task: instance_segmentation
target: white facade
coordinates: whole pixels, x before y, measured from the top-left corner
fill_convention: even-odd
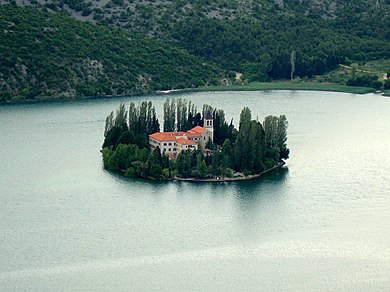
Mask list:
[[[149,138],[149,142],[151,151],[152,151],[156,148],[159,147],[162,154],[164,153],[167,154],[176,154],[177,152],[177,147],[176,138],[175,140],[167,141],[159,141],[150,137]]]
[[[213,121],[212,117],[208,112],[204,119],[204,127],[197,126],[190,130],[186,132],[157,132],[153,134],[149,135],[149,143],[151,151],[159,147],[162,154],[168,154],[176,155],[184,150],[190,149],[194,150],[198,149],[198,143],[202,149],[206,149],[206,145],[209,140],[213,141]]]

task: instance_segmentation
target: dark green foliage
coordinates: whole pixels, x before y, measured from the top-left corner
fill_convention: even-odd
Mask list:
[[[156,179],[160,179],[162,175],[163,166],[161,154],[160,149],[158,146],[157,148],[153,150],[153,151],[150,155],[148,160],[149,162],[150,167],[149,174],[152,178]]]
[[[134,133],[138,135],[140,134],[147,135],[160,131],[160,125],[156,115],[155,108],[150,100],[149,102],[144,101],[137,105],[131,101],[128,113],[129,117],[128,121],[129,129]]]
[[[378,89],[382,88],[383,84],[383,83],[378,80],[378,76],[374,75],[365,75],[361,76],[358,76],[354,78],[352,78],[347,81],[347,85],[351,86],[355,86],[372,87]]]
[[[177,131],[185,131],[187,124],[188,119],[187,108],[187,102],[181,98],[180,97],[177,101],[176,116],[177,114],[176,122],[177,120]]]
[[[200,113],[197,112],[196,106],[190,102],[192,101],[187,102],[187,100],[180,98],[176,100],[168,98],[164,104],[164,132],[181,131],[187,131],[198,125],[203,125],[203,120]]]
[[[65,97],[137,94],[162,89],[181,88],[209,84],[212,80],[216,81],[222,76],[221,71],[182,50],[139,34],[110,29],[75,20],[63,13],[49,13],[30,8],[7,5],[0,5],[0,12],[0,101],[6,101],[12,99],[33,99],[47,97]],[[86,9],[82,0],[68,0],[70,5],[76,10],[80,10]],[[82,13],[90,12],[86,10]]]
[[[162,175],[162,168],[160,164],[151,164],[149,172],[149,174],[152,178],[156,179],[160,179]]]
[[[240,129],[234,145],[234,163],[235,170],[253,173],[258,173],[273,166],[283,159],[288,159],[289,155],[289,150],[286,143],[287,139],[287,131],[288,123],[284,114],[279,117],[271,116],[267,116],[262,125],[259,121],[251,120],[251,113],[248,108],[244,108],[241,113],[240,118]],[[264,162],[269,161],[268,164]]]
[[[107,132],[103,145],[103,148],[109,148],[111,147],[115,149],[118,144],[119,140],[122,135],[122,133],[124,133],[128,131],[127,128],[122,127],[122,126],[117,125],[113,127]]]
[[[159,147],[158,147],[154,149],[151,154],[149,159],[151,164],[155,164],[162,165],[162,159],[161,152]]]
[[[384,88],[385,90],[389,90],[390,88],[390,79],[386,79],[384,83]],[[389,76],[390,77],[389,73],[387,76]]]
[[[176,127],[176,108],[175,101],[168,98],[165,102],[164,105],[164,132],[171,132],[175,131]]]
[[[258,19],[240,18],[231,20],[195,18],[177,23],[172,34],[186,48],[192,53],[213,61],[227,69],[243,72],[245,78],[249,81],[266,81],[271,79],[290,79],[292,70],[291,59],[291,52],[295,52],[294,57],[294,74],[301,77],[319,75],[337,67],[341,63],[348,59],[366,60],[390,57],[389,43],[380,35],[366,29],[378,25],[375,29],[384,31],[388,29],[388,23],[379,23],[375,18],[371,24],[363,24],[361,20],[351,21],[347,24],[355,25],[348,30],[344,22],[340,19],[333,20],[309,17],[301,15],[272,13],[259,15]],[[363,29],[366,33],[361,34]]]
[[[233,125],[227,126],[223,111],[214,109],[206,104],[203,108],[204,112],[214,111],[214,129],[217,133],[216,138],[226,137],[222,144],[212,142],[210,138],[206,145],[206,157],[201,149],[180,151],[175,160],[169,160],[168,155],[162,154],[158,146],[150,153],[147,135],[143,133],[133,134],[138,129],[147,129],[148,121],[153,120],[148,112],[155,114],[151,103],[143,102],[137,106],[132,102],[128,112],[122,103],[114,115],[112,111],[106,120],[105,139],[102,152],[104,168],[111,171],[119,171],[130,177],[152,178],[158,180],[171,178],[176,175],[185,178],[191,177],[202,178],[212,177],[216,178],[223,177],[233,177],[234,171],[241,172],[245,175],[260,173],[274,166],[283,160],[289,158],[289,150],[286,143],[288,122],[285,115],[277,116],[267,116],[262,125],[259,121],[251,119],[251,111],[246,106],[241,112],[240,117],[239,132],[235,129]],[[195,108],[181,99],[176,103],[171,100],[166,100],[165,107],[165,112],[179,111],[177,117],[182,127],[185,122],[198,115]],[[175,122],[167,118],[165,124],[171,124]],[[170,115],[167,117],[176,117],[176,115]],[[127,124],[127,115],[129,123]]]
[[[236,140],[235,147],[234,151],[236,156],[235,159],[235,168],[240,171],[258,172],[262,170],[263,153],[264,143],[263,144],[264,137],[264,133],[262,125],[258,122],[254,120],[250,120],[250,113],[249,109],[245,108],[242,112],[241,117],[240,130]]]
[[[249,62],[242,65],[242,71],[245,72],[244,78],[248,81],[269,81],[271,80],[270,75],[270,73],[272,69],[272,60],[271,56],[267,53],[268,54],[264,54],[259,58],[258,62]]]
[[[230,139],[231,135],[229,126],[225,120],[225,114],[223,110],[217,110],[215,109],[213,113],[213,125],[214,143],[218,145],[222,145],[222,144],[226,139]]]
[[[140,133],[140,134],[137,135],[135,139],[135,143],[141,148],[147,148],[149,145],[148,136],[145,134]]]
[[[214,151],[212,155],[211,172],[214,176],[217,176],[221,174],[221,153],[218,151]]]
[[[126,130],[122,132],[117,141],[117,144],[134,144],[135,142],[135,138],[134,133],[129,131],[130,130]]]
[[[83,0],[63,0],[64,4],[67,4],[70,8],[75,10],[76,11],[80,11],[87,7]]]
[[[265,134],[265,138],[264,142],[265,144],[265,148],[264,155],[266,160],[272,161],[275,163],[283,159],[288,159],[290,151],[287,147],[286,140],[287,142],[287,131],[288,123],[285,115],[281,115],[280,117],[272,116],[267,116],[264,120],[263,125]]]
[[[208,169],[206,164],[204,160],[199,160],[197,167],[198,177],[200,178],[204,178],[206,177],[208,173]]]
[[[223,1],[219,0],[201,1],[132,1],[114,0],[102,6],[88,0],[48,0],[43,4],[30,0],[34,7],[24,8],[13,5],[1,5],[0,13],[0,101],[6,101],[63,97],[129,95],[150,92],[158,89],[187,88],[220,83],[224,76],[227,83],[234,83],[234,71],[242,72],[244,81],[268,81],[272,79],[289,79],[293,76],[302,77],[320,75],[343,63],[347,64],[353,61],[377,60],[390,57],[389,6],[386,1],[357,0],[352,2],[343,0],[327,1],[278,1],[284,3],[280,6],[271,0],[241,1]],[[87,20],[93,20],[100,24],[96,26],[70,19],[71,15]],[[180,123],[180,128],[188,128],[190,123]],[[380,87],[379,81],[373,81],[370,86]],[[361,83],[358,79],[350,83]]]
[[[280,159],[288,159],[290,151],[287,147],[286,140],[287,142],[287,133],[288,123],[287,119],[285,115],[281,115],[278,120],[277,135],[277,146],[279,150]]]
[[[191,150],[186,150],[181,152],[180,152],[176,160],[176,166],[178,174],[183,177],[190,177],[191,173]]]
[[[206,144],[206,149],[210,150],[214,150],[215,148],[215,146],[211,139],[209,137],[209,139]]]
[[[231,141],[226,139],[221,148],[221,167],[226,168],[233,168],[234,158],[233,154],[234,155]]]

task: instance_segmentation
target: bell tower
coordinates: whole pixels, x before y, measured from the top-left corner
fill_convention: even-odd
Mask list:
[[[208,135],[207,135],[213,142],[213,118],[210,112],[208,111],[204,114],[204,118],[203,120],[204,124],[203,126],[206,130],[207,133],[208,131]]]

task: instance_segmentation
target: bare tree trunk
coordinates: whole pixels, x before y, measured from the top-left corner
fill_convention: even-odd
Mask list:
[[[291,82],[294,78],[295,68],[296,57],[296,53],[295,50],[292,50],[290,57],[291,68],[291,72],[290,76],[291,78]]]

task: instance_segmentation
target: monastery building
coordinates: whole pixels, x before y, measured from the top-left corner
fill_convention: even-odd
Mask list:
[[[174,157],[182,151],[188,149],[197,150],[199,146],[204,150],[209,139],[213,140],[213,119],[210,113],[207,113],[204,118],[204,127],[197,126],[186,132],[157,132],[149,135],[149,145],[152,152],[156,147],[160,148],[162,154],[164,153],[170,156],[171,158]]]

